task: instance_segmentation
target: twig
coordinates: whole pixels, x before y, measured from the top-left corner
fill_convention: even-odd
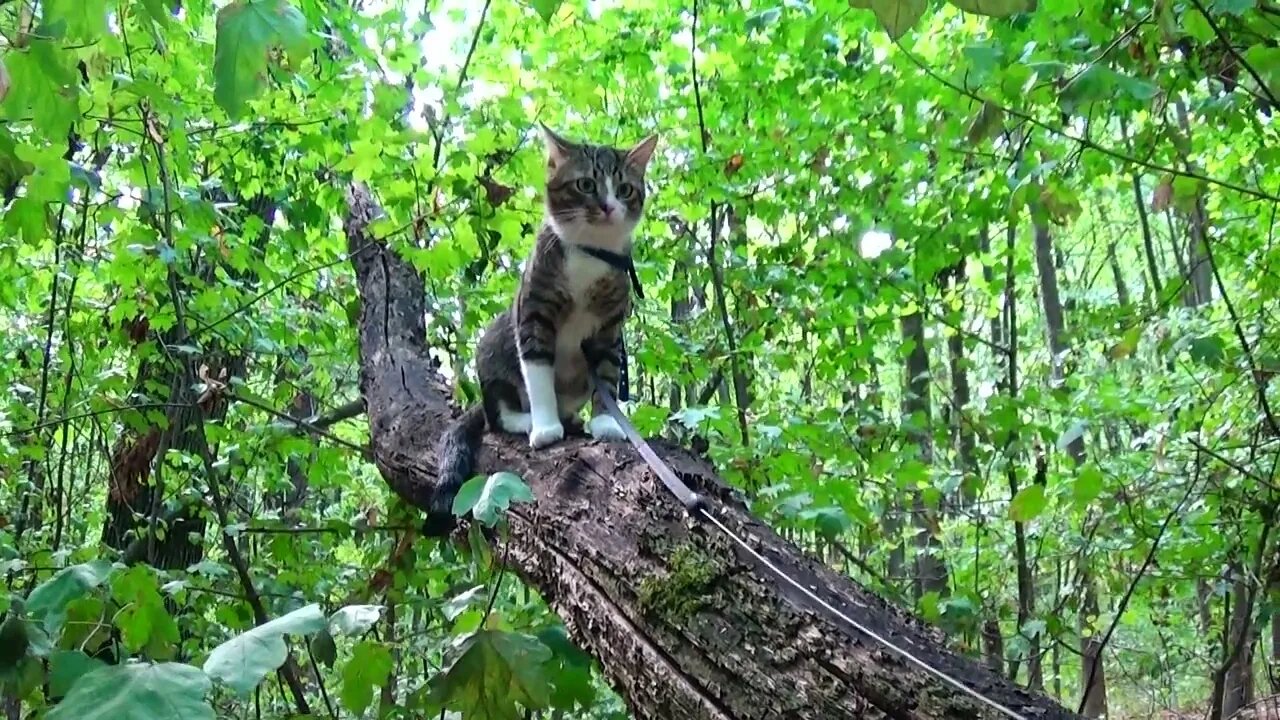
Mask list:
[[[1089,675],[1081,692],[1081,698],[1077,713],[1083,713],[1085,704],[1092,686],[1105,649],[1126,610],[1138,583],[1141,581],[1153,561],[1162,538],[1172,519],[1179,514],[1182,507],[1190,497],[1200,478],[1200,463],[1197,455],[1197,473],[1179,501],[1166,516],[1147,553],[1141,566],[1130,582],[1115,611],[1111,622],[1096,651],[1097,661],[1092,664]]]
[[[317,426],[301,419],[292,417],[285,413],[250,398],[231,392],[227,392],[226,397],[268,413],[287,424],[325,438],[337,444],[357,452],[365,459],[373,459],[370,450],[340,438]]]
[[[1253,66],[1252,67],[1234,47],[1225,33],[1204,6],[1200,0],[1191,0],[1192,3],[1205,19],[1210,27],[1225,47],[1227,51],[1242,68],[1258,83],[1260,91],[1273,107],[1280,106],[1280,102],[1272,91],[1269,85]]]
[[[938,83],[977,102],[988,103],[999,108],[1008,115],[1040,128],[1052,134],[1074,142],[1083,147],[1122,161],[1138,165],[1154,172],[1165,173],[1177,177],[1184,177],[1225,188],[1256,198],[1272,202],[1280,202],[1280,195],[1275,195],[1259,189],[1245,187],[1234,183],[1136,158],[1099,144],[1087,138],[1073,136],[1063,128],[1053,126],[1017,109],[1005,106],[942,77],[926,63],[908,50],[898,41],[894,41],[898,48],[910,61]]]

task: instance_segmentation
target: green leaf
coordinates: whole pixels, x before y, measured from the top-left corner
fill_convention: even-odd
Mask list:
[[[153,21],[157,23],[162,27],[167,28],[172,19],[169,7],[166,6],[166,0],[141,0],[144,8]]]
[[[971,13],[993,17],[1003,17],[1017,13],[1031,11],[1032,0],[949,0],[952,5],[963,11]]]
[[[513,502],[533,502],[534,498],[531,490],[518,475],[508,472],[496,472],[485,478],[473,477],[461,487],[455,497],[452,509],[454,514],[460,517],[470,511],[478,521],[488,526],[496,524],[500,513],[505,512]]]
[[[374,691],[386,683],[393,666],[393,660],[388,647],[382,643],[370,642],[362,642],[353,647],[353,655],[343,668],[341,698],[343,706],[356,715],[363,713],[373,701]]]
[[[27,655],[27,651],[31,643],[27,633],[27,621],[15,612],[10,612],[0,625],[0,678],[6,677],[14,672],[23,658]]]
[[[148,664],[131,661],[121,665],[107,665],[92,671],[76,681],[64,699],[49,712],[47,720],[214,720],[215,713],[204,697],[212,687],[209,678],[197,668],[179,663]]]
[[[67,605],[104,581],[112,572],[114,568],[113,564],[105,560],[97,560],[91,562],[67,567],[33,590],[27,598],[26,609],[29,617],[34,621],[40,623],[52,636],[61,628],[65,616]]]
[[[850,7],[864,9],[871,9],[892,40],[896,40],[902,37],[923,15],[927,7],[927,0],[850,0]]]
[[[1212,8],[1214,12],[1234,15],[1239,16],[1250,10],[1254,9],[1257,5],[1257,0],[1213,0]]]
[[[552,707],[572,711],[578,708],[590,708],[595,701],[596,691],[592,676],[592,659],[571,642],[563,625],[552,625],[537,633],[536,637],[551,650],[553,657],[547,664],[549,679],[552,685],[550,701]]]
[[[93,43],[108,30],[107,9],[105,0],[44,0],[42,20],[45,26],[52,27],[60,25],[65,28],[66,38]]]
[[[1075,479],[1072,489],[1073,499],[1078,506],[1082,507],[1093,501],[1102,491],[1104,478],[1100,470],[1094,462],[1087,462],[1080,470]]]
[[[534,9],[544,22],[549,24],[559,9],[564,0],[528,0],[530,6]]]
[[[1211,367],[1218,367],[1222,362],[1225,356],[1225,344],[1219,336],[1201,336],[1191,341],[1188,351],[1191,358],[1195,361]]]
[[[290,56],[299,57],[309,43],[305,17],[286,0],[236,0],[218,10],[213,70],[215,82],[214,100],[233,118],[240,116],[246,103],[260,92],[265,83],[268,67],[268,52],[273,47],[283,47]]]
[[[1010,518],[1015,522],[1028,522],[1042,513],[1046,505],[1046,496],[1042,485],[1034,483],[1018,491],[1012,501],[1009,508]]]
[[[63,697],[72,689],[76,682],[91,672],[106,666],[105,662],[89,656],[80,650],[64,650],[53,653],[50,659],[50,669],[49,673],[50,693],[52,697]]]
[[[336,642],[327,628],[316,633],[310,640],[309,647],[316,661],[331,669],[336,661],[337,652]]]
[[[248,694],[269,673],[277,669],[285,661],[287,650],[283,637],[287,634],[304,635],[316,632],[325,628],[325,618],[318,604],[311,604],[254,628],[216,647],[210,654],[203,667],[209,677],[226,685],[242,695]]]
[[[516,720],[521,717],[519,706],[532,710],[549,707],[550,689],[543,666],[552,656],[550,649],[536,638],[527,635],[494,630],[481,630],[465,638],[458,646],[458,653],[449,666],[430,680],[430,698],[436,707],[458,711],[465,717],[485,718],[489,720]]]
[[[1263,43],[1258,43],[1248,48],[1243,54],[1244,61],[1258,73],[1266,84],[1269,91],[1274,95],[1280,96],[1280,47],[1269,47]]]

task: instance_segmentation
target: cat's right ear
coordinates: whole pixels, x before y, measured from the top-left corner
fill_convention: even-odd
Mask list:
[[[571,146],[569,142],[545,125],[539,122],[546,149],[548,167],[555,170],[568,159]]]

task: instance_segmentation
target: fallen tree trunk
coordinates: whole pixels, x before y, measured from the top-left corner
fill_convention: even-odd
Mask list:
[[[528,482],[538,501],[511,509],[507,556],[514,570],[561,615],[575,643],[596,658],[637,719],[834,720],[845,718],[1000,718],[1008,715],[947,684],[811,604],[805,597],[761,568],[715,527],[690,519],[630,446],[572,438],[532,453],[523,437],[489,434],[478,457],[478,472],[512,470]],[[355,185],[349,192],[346,231],[360,294],[361,385],[369,416],[374,460],[391,488],[411,505],[428,508],[436,436],[454,415],[447,386],[424,348],[424,280],[410,265],[369,234],[368,225],[381,212],[367,190]],[[707,463],[668,443],[653,441],[655,449],[696,491],[707,496],[714,515],[778,567],[840,611],[941,672],[1026,718],[1077,718],[1044,696],[1027,692],[981,664],[947,650],[935,630],[803,554],[749,514],[739,496],[718,478]]]

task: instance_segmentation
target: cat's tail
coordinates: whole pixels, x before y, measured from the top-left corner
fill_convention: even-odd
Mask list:
[[[445,536],[452,530],[455,520],[452,510],[453,501],[459,489],[472,476],[477,451],[485,428],[486,421],[483,404],[477,402],[447,426],[437,444],[437,480],[423,529],[425,536]]]

